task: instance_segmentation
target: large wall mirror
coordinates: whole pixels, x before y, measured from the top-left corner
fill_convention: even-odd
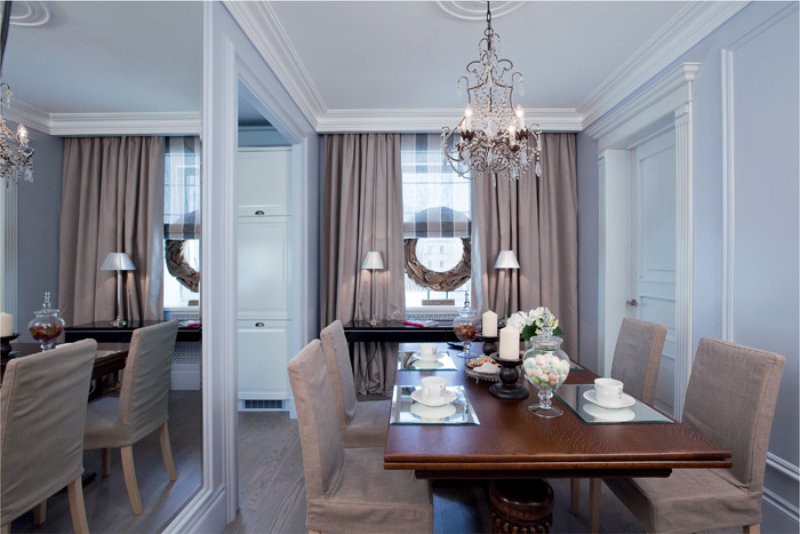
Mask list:
[[[201,374],[202,317],[201,228],[201,141],[203,94],[203,34],[204,6],[202,2],[31,2],[13,2],[2,79],[14,90],[11,106],[3,111],[13,130],[20,121],[28,128],[33,158],[33,182],[3,185],[1,224],[3,244],[0,309],[13,315],[13,330],[20,333],[19,344],[32,343],[27,327],[47,292],[67,323],[59,342],[95,337],[101,345],[112,340],[128,348],[133,329],[170,320],[181,322],[171,359],[168,396],[168,434],[178,478],[172,481],[164,463],[160,430],[154,431],[132,445],[132,459],[141,502],[140,512],[131,500],[118,447],[110,449],[110,470],[104,464],[101,449],[84,451],[84,497],[89,530],[100,532],[161,532],[203,486],[203,398]],[[50,496],[44,521],[39,525],[30,511],[11,522],[12,532],[61,532],[73,529],[67,492]],[[89,404],[117,395],[125,385],[125,367],[94,382]],[[117,272],[101,268],[109,253],[124,252],[136,269]],[[120,314],[128,326],[110,325]]]

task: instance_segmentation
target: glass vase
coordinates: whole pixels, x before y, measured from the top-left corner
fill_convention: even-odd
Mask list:
[[[560,348],[563,340],[559,337],[550,335],[532,337],[532,348],[523,355],[523,368],[526,378],[538,391],[539,403],[530,405],[527,409],[535,415],[547,418],[559,417],[564,412],[552,405],[553,392],[565,381],[570,371],[570,362],[566,353]]]

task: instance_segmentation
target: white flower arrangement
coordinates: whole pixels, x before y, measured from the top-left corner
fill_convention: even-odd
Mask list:
[[[532,337],[542,335],[547,326],[553,335],[559,335],[562,333],[556,316],[546,307],[541,306],[533,310],[517,312],[510,316],[506,324],[520,331],[524,340],[529,341]]]

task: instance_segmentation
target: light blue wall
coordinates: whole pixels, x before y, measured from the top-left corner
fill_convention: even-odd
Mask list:
[[[759,1],[748,6],[664,70],[668,71],[683,62],[698,62],[702,65],[694,82],[694,280],[693,321],[694,347],[702,336],[723,337],[723,167],[722,50],[735,49],[734,56],[735,194],[735,315],[733,340],[782,354],[787,358],[769,451],[784,461],[788,471],[798,470],[798,380],[800,353],[800,258],[798,132],[798,4]],[[591,241],[596,235],[598,199],[597,183],[596,146],[582,134],[578,138],[579,226],[579,267],[581,351],[590,351],[597,331],[597,277],[598,249]],[[786,503],[765,505],[763,532],[797,531],[798,482],[796,476],[790,476],[774,465],[768,465],[766,487]]]
[[[18,185],[17,207],[18,213],[18,226],[17,327],[24,335],[24,340],[32,341],[27,332],[27,324],[33,317],[33,312],[41,308],[44,291],[50,291],[55,304],[58,294],[59,222],[61,203],[63,144],[62,138],[48,135],[29,128],[32,147],[36,150],[34,157],[34,183],[22,182]]]

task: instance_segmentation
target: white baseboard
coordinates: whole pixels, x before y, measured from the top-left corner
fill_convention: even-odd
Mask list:
[[[215,493],[208,489],[201,490],[201,494],[187,505],[165,528],[162,534],[206,533],[223,532],[226,526],[221,518],[225,518],[226,494],[224,487],[218,487]]]

